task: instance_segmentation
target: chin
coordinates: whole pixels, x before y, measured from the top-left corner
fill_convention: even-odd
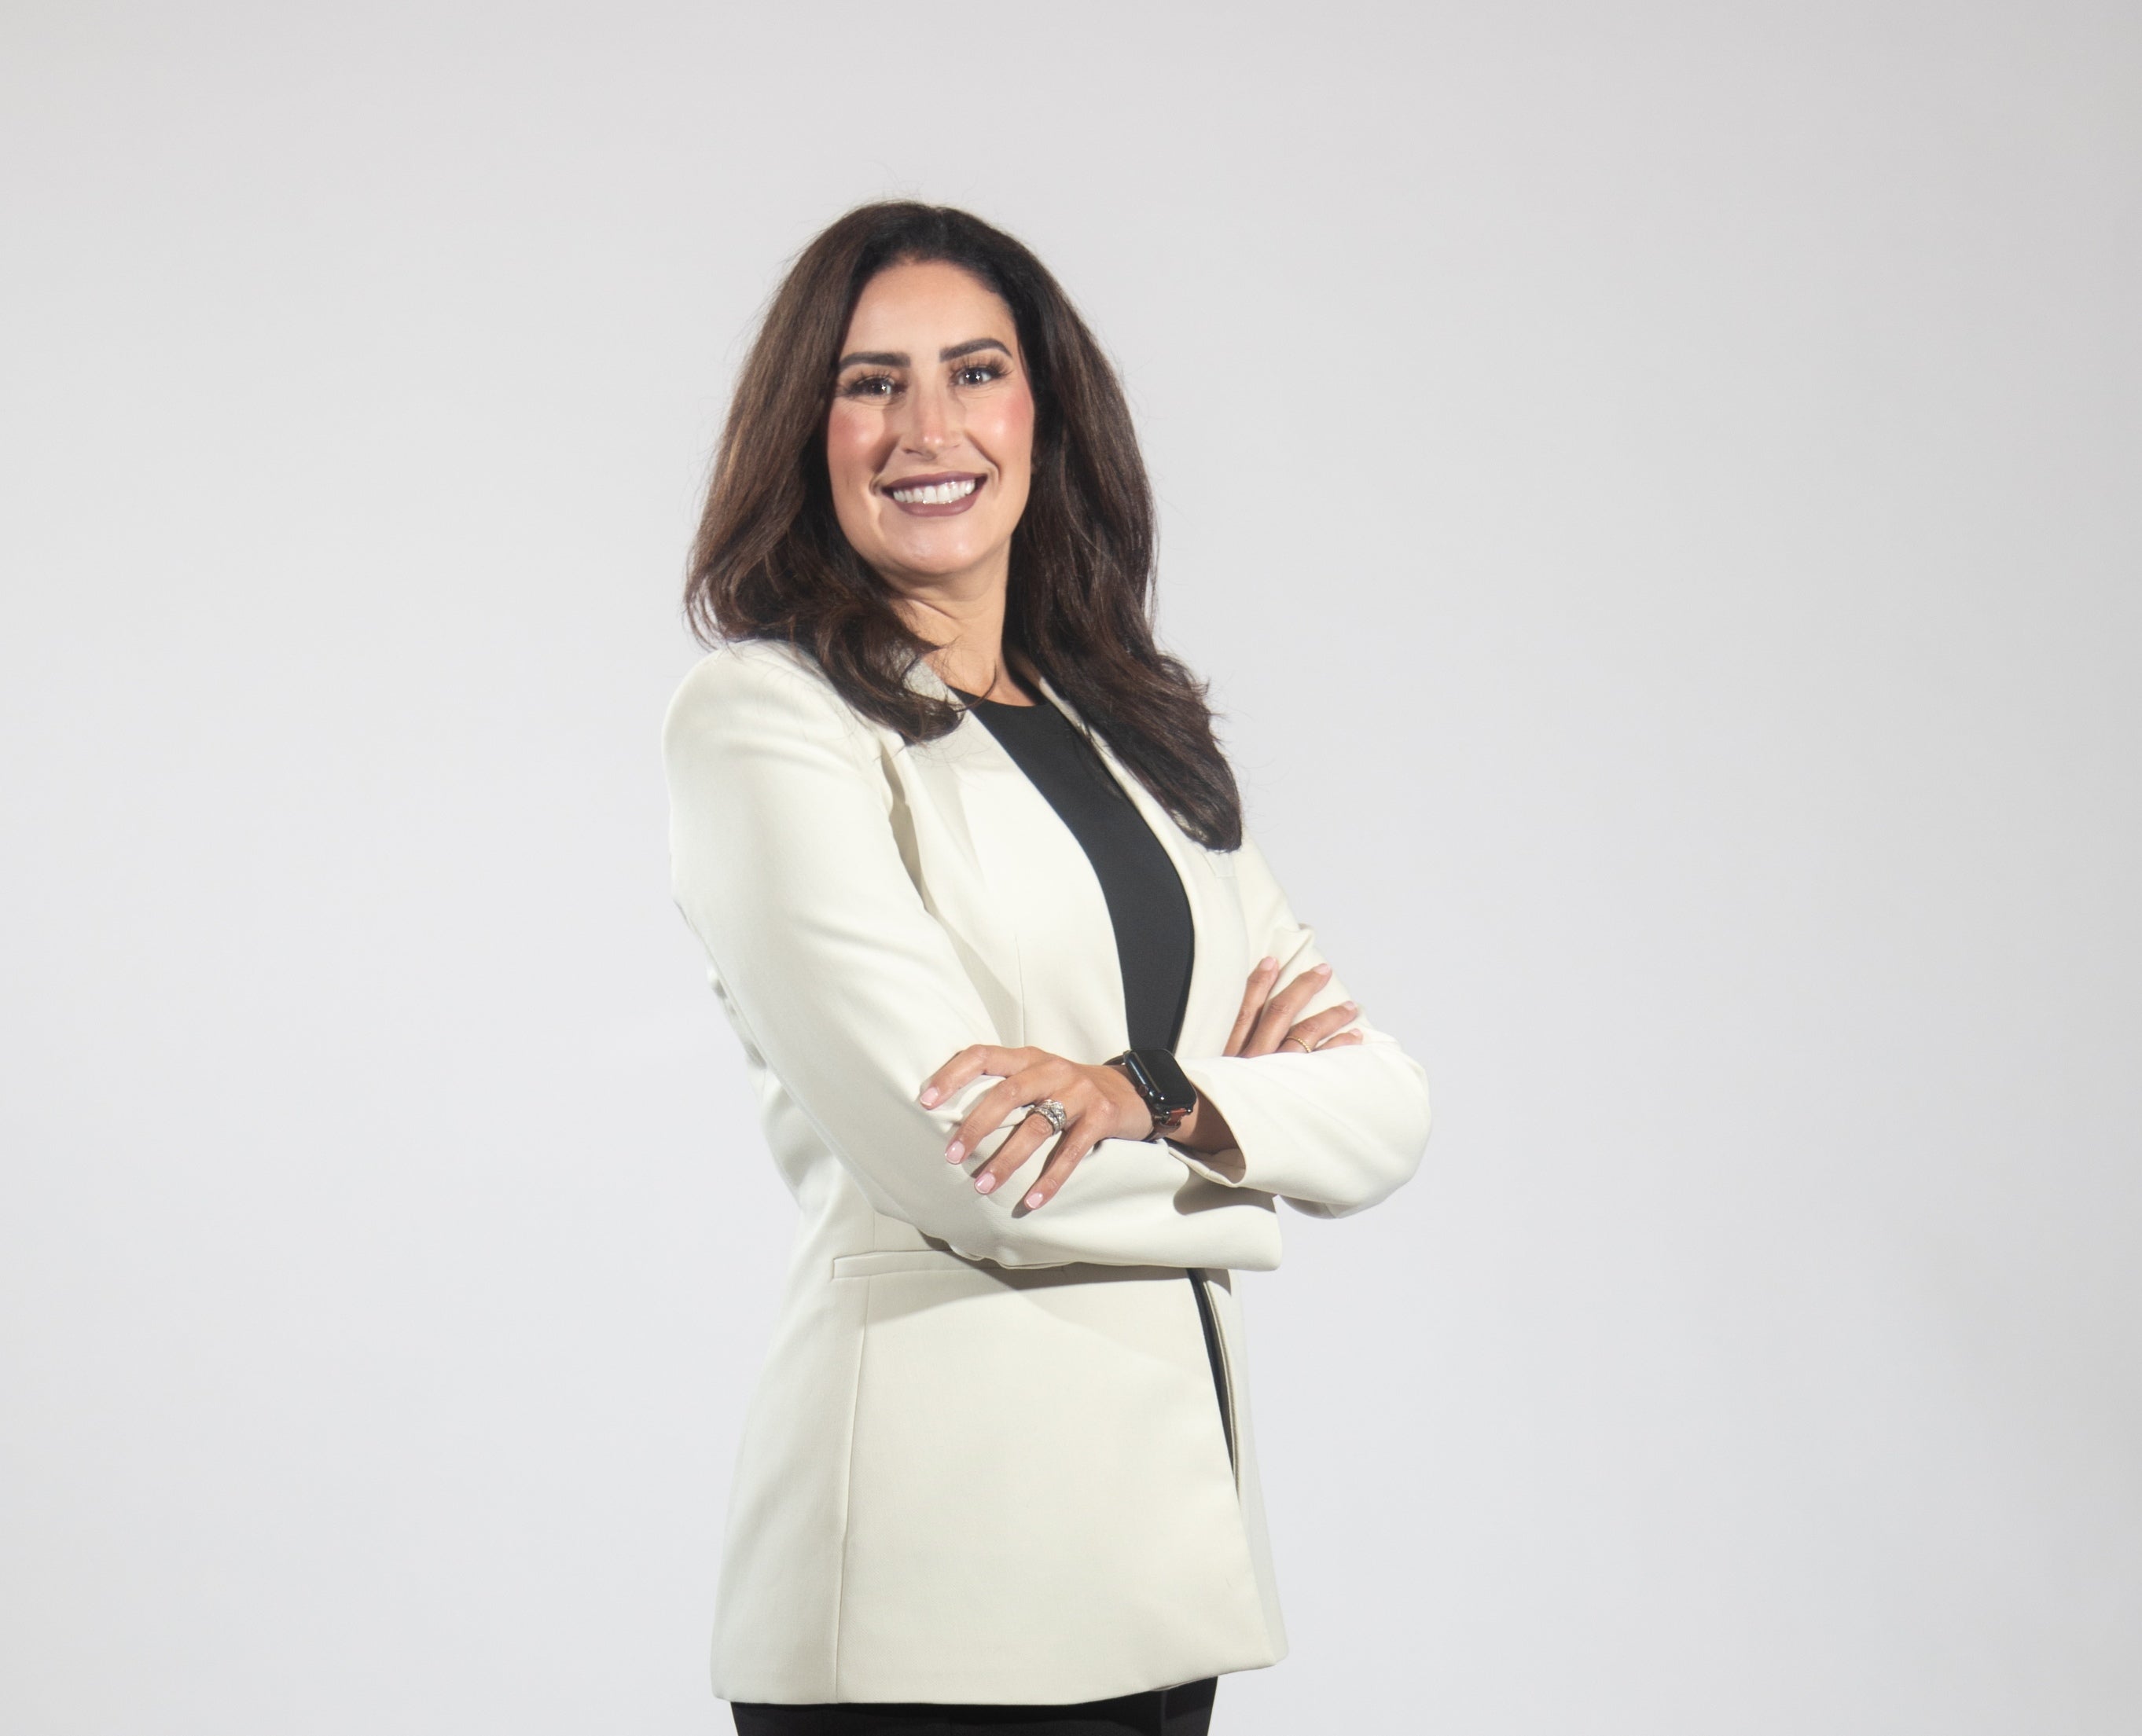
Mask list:
[[[922,545],[895,545],[888,552],[901,568],[922,577],[940,578],[953,575],[986,561],[993,550],[994,545],[974,543],[964,539],[956,543],[932,542]]]

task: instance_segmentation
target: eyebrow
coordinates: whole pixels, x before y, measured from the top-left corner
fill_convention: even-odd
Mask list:
[[[906,353],[886,352],[856,352],[842,357],[836,367],[842,369],[857,364],[901,367],[911,365],[911,357]],[[1008,345],[993,338],[980,338],[940,350],[939,360],[948,362],[986,349],[996,349],[1009,356],[1012,353]]]

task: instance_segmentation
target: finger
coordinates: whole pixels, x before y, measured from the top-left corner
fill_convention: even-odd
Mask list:
[[[1036,1182],[1021,1201],[1022,1208],[1029,1211],[1038,1210],[1054,1198],[1098,1141],[1085,1137],[1085,1124],[1099,1117],[1088,1117],[1068,1128],[1057,1149],[1049,1155]]]
[[[1016,1172],[1042,1145],[1054,1136],[1054,1130],[1046,1117],[1031,1112],[1021,1119],[990,1158],[974,1172],[974,1186],[978,1192],[989,1194]]]
[[[1349,1000],[1319,1012],[1294,1023],[1282,1040],[1284,1043],[1297,1038],[1305,1041],[1312,1048],[1326,1043],[1353,1022],[1358,1013],[1358,1003]]]
[[[1282,1040],[1277,1053],[1286,1054],[1322,1053],[1342,1047],[1357,1045],[1365,1040],[1363,1033],[1352,1030],[1344,1031],[1320,1040],[1304,1036],[1297,1042],[1298,1028]],[[1300,1047],[1300,1043],[1308,1043],[1307,1048]]]
[[[1046,1117],[1034,1112],[1018,1123],[1014,1135],[975,1174],[979,1190],[987,1193],[1002,1184],[1038,1149],[1052,1138],[1057,1138],[1057,1149],[1050,1154],[1049,1163],[1055,1164],[1069,1147],[1068,1165],[1073,1167],[1084,1152],[1108,1134],[1116,1121],[1113,1102],[1088,1076],[1093,1071],[1051,1056],[1070,1077],[1064,1083],[1034,1087],[1029,1101],[1044,1096],[1059,1102],[1064,1109],[1064,1131],[1059,1139]],[[1048,1191],[1061,1185],[1060,1174]],[[1050,1067],[1044,1077],[1053,1076],[1057,1068]]]
[[[1249,974],[1243,1001],[1222,1053],[1231,1057],[1240,1053],[1267,999],[1278,965],[1278,961],[1267,954]]]
[[[1332,969],[1327,962],[1300,974],[1276,994],[1266,1005],[1251,1035],[1248,1053],[1271,1053],[1291,1028],[1300,1008],[1325,985]]]
[[[960,1050],[925,1081],[917,1099],[925,1107],[934,1107],[975,1078],[984,1074],[1010,1074],[1034,1054],[1034,1051],[978,1044]]]
[[[1064,1092],[1073,1076],[1069,1063],[1042,1051],[1029,1051],[1042,1059],[1019,1068],[985,1092],[963,1118],[945,1152],[947,1162],[960,1163],[991,1132],[1003,1125],[1024,1105],[1045,1098],[1064,1099]]]

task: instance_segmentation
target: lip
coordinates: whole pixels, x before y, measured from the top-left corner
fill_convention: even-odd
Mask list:
[[[908,515],[928,518],[955,516],[970,510],[981,497],[988,480],[982,473],[948,471],[903,476],[876,485],[878,491],[897,510]],[[893,498],[892,491],[896,488],[904,490],[958,481],[972,481],[975,486],[972,491],[960,500],[941,503],[905,503]]]

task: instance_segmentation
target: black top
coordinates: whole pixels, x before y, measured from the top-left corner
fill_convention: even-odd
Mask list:
[[[1101,884],[1113,922],[1124,987],[1130,1047],[1174,1048],[1186,1008],[1194,953],[1194,926],[1190,905],[1172,859],[1130,797],[1078,726],[1043,695],[1030,707],[992,701],[954,688],[1042,793],[1082,846]]]

